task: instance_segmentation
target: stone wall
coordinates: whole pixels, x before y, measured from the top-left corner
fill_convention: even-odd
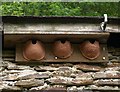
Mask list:
[[[54,90],[67,92],[65,91],[72,92],[84,92],[81,90],[88,90],[91,92],[93,91],[91,90],[113,90],[120,91],[120,86],[119,88],[120,82],[120,48],[109,47],[108,49],[109,53],[108,55],[109,57],[109,62],[107,63],[98,63],[94,64],[82,63],[47,63],[36,65],[20,65],[14,62],[15,52],[13,51],[7,51],[9,50],[4,51],[3,56],[3,61],[0,67],[0,90],[7,91],[13,90],[11,91],[13,92],[14,91],[27,92],[28,90],[32,92],[36,90],[48,90],[52,92]]]

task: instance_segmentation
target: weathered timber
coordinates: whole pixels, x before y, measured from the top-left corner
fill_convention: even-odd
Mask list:
[[[102,32],[99,30],[99,26],[103,19],[102,17],[31,17],[12,17],[8,16],[10,17],[3,17],[4,27],[5,27],[4,36],[4,43],[2,59],[3,57],[3,63],[1,64],[0,62],[0,91],[3,90],[7,90],[6,92],[10,91],[11,90],[12,92],[17,91],[31,91],[29,92],[38,91],[49,91],[53,92],[53,90],[62,91],[79,92],[88,91],[99,90],[103,92],[105,91],[112,92],[112,91],[119,92],[120,90],[120,54],[119,56],[120,48],[120,36],[119,32],[120,28],[118,22],[120,18],[108,18],[108,24],[106,30],[108,32]],[[79,44],[83,41],[87,39],[94,39],[99,41],[101,46],[105,44],[107,47],[104,49],[108,48],[108,53],[105,53],[105,55],[108,55],[108,60],[109,62],[94,63],[94,62],[89,63],[85,62],[80,63],[76,62],[51,62],[44,62],[34,65],[34,61],[33,64],[25,64],[23,63],[19,64],[15,62],[16,58],[15,55],[17,54],[15,49],[17,45],[22,44],[28,40],[30,39],[36,39],[40,40],[45,44],[50,44],[56,40],[59,39],[66,39],[70,40],[72,44]],[[47,29],[52,29],[54,26],[55,30],[50,31]],[[44,30],[39,30],[39,29],[43,29]],[[21,31],[22,32],[17,32],[17,31]]]
[[[109,33],[119,33],[119,29],[118,22],[119,18],[108,18],[108,24],[106,28],[106,32],[102,32],[100,29],[100,24],[103,20],[103,17],[37,17],[27,16],[21,17],[13,16],[15,17],[6,16],[4,18],[3,16],[4,30],[4,47],[7,48],[14,48],[16,44],[20,43],[25,42],[30,39],[36,39],[40,40],[44,42],[52,42],[58,39],[66,39],[72,41],[70,42],[78,43],[84,40],[89,39],[93,39],[97,40],[101,43],[106,43],[109,36]],[[12,21],[12,20],[16,20],[17,21]],[[12,44],[9,44],[10,43]]]
[[[16,60],[15,61],[20,63],[24,63],[37,62],[39,63],[44,62],[97,62],[95,63],[100,62],[108,62],[108,55],[107,48],[105,44],[102,44],[100,45],[101,49],[100,53],[101,51],[101,53],[99,57],[94,60],[90,60],[85,58],[81,53],[79,49],[79,44],[72,44],[74,51],[74,52],[69,58],[63,59],[57,58],[56,60],[56,58],[53,54],[52,48],[52,44],[46,44],[44,45],[46,49],[46,54],[44,59],[36,61],[32,60],[34,61],[28,61],[24,59],[23,54],[23,45],[18,44],[16,47]],[[104,56],[105,59],[103,59]]]

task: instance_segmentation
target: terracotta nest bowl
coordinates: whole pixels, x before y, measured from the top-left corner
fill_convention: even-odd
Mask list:
[[[28,40],[30,41],[26,42],[25,46],[24,44],[23,52],[23,56],[26,60],[30,61],[31,60],[40,60],[44,58],[45,54],[45,50],[42,43],[39,41],[35,41],[33,42],[32,40]]]
[[[53,53],[56,57],[61,58],[66,58],[70,57],[73,51],[72,47],[69,41],[63,41],[65,42],[60,41],[56,41],[53,46]]]
[[[100,54],[100,49],[99,42],[97,41],[92,42],[88,41],[86,41],[80,44],[80,50],[83,56],[87,58],[88,59],[92,60],[98,58]]]

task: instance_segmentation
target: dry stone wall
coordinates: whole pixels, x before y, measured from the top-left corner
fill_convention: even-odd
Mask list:
[[[15,91],[25,92],[30,91],[30,92],[42,90],[43,91],[45,90],[50,92],[51,91],[52,92],[56,90],[60,92],[84,92],[81,90],[90,90],[90,92],[94,91],[95,90],[111,90],[120,91],[120,48],[109,47],[108,50],[109,52],[108,57],[109,55],[109,59],[108,63],[98,63],[94,64],[82,63],[47,63],[36,65],[21,65],[14,62],[15,56],[14,51],[7,51],[9,50],[4,51],[3,56],[3,61],[1,65],[0,66],[0,91],[8,91],[12,90],[12,92]]]

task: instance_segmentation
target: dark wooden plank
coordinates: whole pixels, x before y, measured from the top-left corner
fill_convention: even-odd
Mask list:
[[[41,62],[39,63],[44,62],[90,62],[90,63],[94,62],[98,63],[99,62],[108,62],[108,53],[107,48],[105,44],[102,44],[100,45],[101,49],[101,53],[99,57],[97,59],[93,60],[89,60],[82,56],[82,55],[79,49],[79,44],[72,44],[74,50],[73,53],[69,58],[65,59],[60,59],[58,58],[56,59],[52,52],[52,48],[51,50],[52,46],[52,44],[44,44],[46,49],[46,54],[44,59],[39,61],[30,61],[33,62]],[[18,44],[16,47],[16,62],[21,62],[25,63],[28,62],[24,59],[22,54],[23,44]],[[105,57],[105,59],[102,58]]]
[[[34,33],[28,34],[30,33],[26,34],[23,33],[19,34],[4,34],[4,48],[15,48],[16,44],[20,44],[32,39],[36,39],[42,41],[44,43],[51,43],[55,41],[56,40],[61,39],[65,39],[71,41],[73,43],[79,43],[87,39],[87,40],[89,39],[93,39],[97,40],[101,43],[106,43],[109,36],[109,33],[104,33],[88,32],[37,32],[39,33]]]
[[[15,51],[13,50],[3,50],[2,56],[3,58],[12,57],[14,58],[15,56]]]
[[[49,23],[47,22],[51,23],[49,22],[53,23],[57,23],[55,22],[60,23],[72,23],[70,22],[75,23],[84,23],[82,22],[87,23],[99,23],[103,21],[103,19],[104,21],[103,16],[3,16],[2,19],[4,23],[8,22],[11,23],[9,22],[14,23],[28,22],[33,23],[33,22],[37,22],[41,23],[39,22],[46,23],[44,22]],[[108,15],[108,21],[111,25],[111,23],[114,24],[118,24],[120,19],[119,17],[109,17]],[[12,21],[15,20],[17,21]]]

